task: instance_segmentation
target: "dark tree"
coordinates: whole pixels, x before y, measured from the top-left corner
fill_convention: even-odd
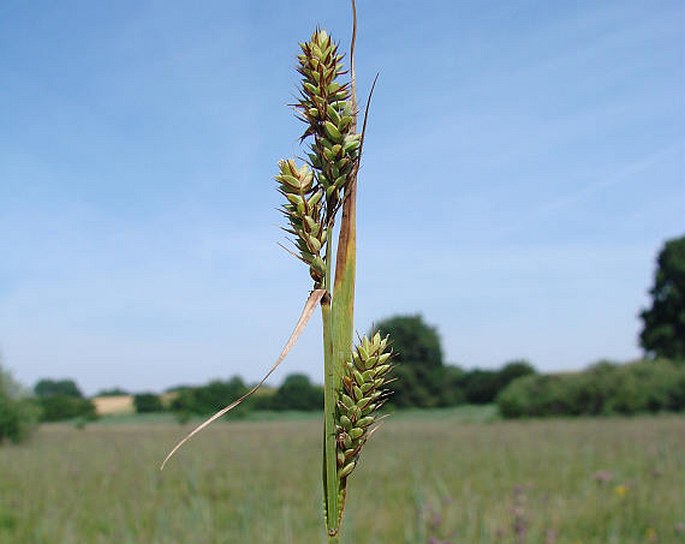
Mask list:
[[[171,404],[172,410],[203,415],[214,413],[237,399],[247,391],[247,387],[241,378],[237,376],[227,381],[215,380],[203,386],[177,388],[176,391],[178,395]],[[239,408],[231,412],[234,415],[243,411]]]
[[[163,411],[163,406],[160,397],[153,393],[143,393],[139,394],[135,394],[133,399],[136,413],[146,413],[159,412]]]
[[[83,395],[76,383],[72,380],[68,379],[61,380],[41,379],[34,387],[34,392],[38,398],[45,398],[53,396],[63,396],[77,398],[83,398]]]
[[[95,407],[91,401],[87,399],[64,395],[57,394],[38,399],[41,410],[41,421],[50,422],[59,421],[77,418],[96,419]]]
[[[570,372],[558,374],[535,374],[516,379],[498,396],[497,401],[500,411],[504,417],[591,416],[616,414],[629,415],[644,413],[685,410],[685,367],[666,360],[649,361],[621,364],[602,361],[581,372]]]
[[[378,331],[383,335],[389,334],[392,342],[392,347],[395,354],[394,359],[396,363],[419,367],[426,370],[443,367],[443,355],[439,336],[436,329],[426,324],[421,315],[397,316],[381,321],[374,327],[374,331]]]
[[[323,409],[323,390],[320,386],[316,386],[312,384],[308,376],[301,374],[290,374],[285,380],[271,400],[271,405],[274,410],[299,410],[306,411],[319,410]]]
[[[500,370],[493,370],[475,369],[465,372],[461,378],[460,383],[464,390],[464,394],[467,402],[474,404],[486,404],[493,403],[497,397],[509,384],[517,379],[528,375],[535,374],[535,369],[528,361],[522,360],[516,360],[506,363]]]
[[[500,390],[499,372],[495,370],[474,369],[465,373],[462,382],[467,402],[473,404],[488,404],[494,401]]]
[[[433,389],[437,394],[438,402],[438,406],[442,407],[455,406],[463,404],[467,401],[462,383],[466,372],[461,368],[457,366],[449,366],[447,365],[434,371],[434,380]]]
[[[643,329],[640,335],[640,345],[650,357],[660,357],[674,360],[685,361],[685,236],[666,242],[658,256],[654,284],[650,292],[652,299],[652,306],[641,312],[640,316],[643,321]]]
[[[105,389],[98,392],[94,397],[102,397],[123,396],[127,396],[129,393],[125,390],[119,387],[114,387],[116,388]]]
[[[431,382],[426,379],[426,375],[420,376],[417,372],[415,367],[410,365],[401,364],[394,367],[393,374],[395,379],[390,385],[392,393],[388,401],[393,405],[400,408],[418,407],[423,408],[434,407],[438,405],[438,400],[431,390]]]
[[[394,355],[393,360],[396,366],[393,372],[395,379],[389,386],[393,393],[388,402],[399,407],[432,407],[453,405],[463,402],[463,395],[457,382],[461,372],[456,369],[444,366],[440,338],[435,327],[426,324],[420,315],[410,315],[408,316],[396,316],[379,322],[374,328],[374,332],[378,331],[383,335],[390,335]]]
[[[511,382],[518,378],[536,373],[535,369],[531,363],[526,360],[520,359],[522,360],[514,360],[507,363],[504,366],[499,372],[500,389],[504,389]]]
[[[0,445],[6,440],[17,443],[27,438],[37,422],[38,409],[20,385],[13,379],[11,375],[0,366]]]
[[[85,398],[77,385],[73,380],[67,379],[60,380],[42,379],[33,388],[42,412],[41,421],[57,421],[81,417],[93,420],[96,416],[93,403]]]

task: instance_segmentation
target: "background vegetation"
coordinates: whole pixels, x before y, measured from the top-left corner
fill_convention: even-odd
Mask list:
[[[35,399],[40,409],[41,421],[48,422],[77,418],[94,419],[96,415],[93,403],[84,397],[81,391],[74,381],[70,379],[55,380],[49,379],[42,379],[34,387]]]
[[[657,258],[651,306],[640,313],[644,326],[639,338],[648,359],[624,364],[607,361],[596,363],[584,371],[559,374],[538,374],[532,364],[525,360],[513,360],[496,369],[467,369],[445,363],[440,337],[436,328],[426,323],[421,315],[398,315],[379,321],[372,333],[389,334],[393,342],[396,379],[389,384],[393,392],[388,406],[393,409],[454,407],[466,404],[483,405],[495,403],[503,416],[507,418],[622,414],[627,415],[660,412],[685,411],[685,236],[665,242]],[[73,419],[90,420],[96,417],[93,402],[85,398],[75,381],[70,379],[42,379],[34,387],[35,399],[17,393],[20,389],[5,372],[1,384],[0,413],[5,431],[0,436],[20,440],[37,412],[43,422]],[[214,380],[199,386],[177,386],[159,395],[153,392],[133,394],[133,405],[137,414],[173,411],[179,422],[186,422],[193,416],[203,416],[214,413],[244,394],[250,388],[241,377],[235,376],[226,380]],[[277,389],[266,387],[235,410],[230,417],[241,417],[252,411],[320,411],[323,406],[323,388],[302,374],[290,374]],[[98,396],[129,395],[126,391],[115,387],[100,392]]]
[[[678,365],[666,360],[640,361],[625,365],[608,362],[600,362],[583,372],[549,375],[534,375],[514,381],[497,397],[497,403],[502,415],[506,417],[538,417],[594,415],[633,415],[642,413],[685,410],[685,365]]]
[[[0,359],[0,445],[6,441],[17,443],[28,437],[33,430],[38,418],[38,409],[24,390],[13,378],[10,373],[3,369]]]
[[[640,314],[644,325],[640,337],[640,344],[650,356],[685,361],[685,236],[666,241],[658,256],[654,282],[650,292],[652,302],[651,306]]]
[[[651,308],[643,312],[644,330],[641,336],[648,359],[624,364],[603,360],[578,373],[539,374],[527,360],[510,361],[498,369],[465,369],[444,363],[439,333],[418,315],[391,317],[376,327],[393,335],[398,364],[393,401],[397,412],[372,441],[353,488],[344,542],[358,544],[384,542],[412,544],[496,543],[501,542],[558,544],[679,542],[685,540],[685,516],[681,507],[685,478],[685,418],[663,413],[685,411],[685,365],[678,334],[685,291],[681,245],[668,243],[660,254]],[[155,470],[167,450],[186,430],[173,424],[173,414],[159,415],[160,410],[171,411],[180,423],[215,412],[248,389],[240,376],[196,386],[179,386],[161,395],[149,391],[132,395],[137,415],[104,419],[84,427],[83,422],[94,417],[94,406],[72,379],[41,379],[29,394],[0,367],[0,442],[19,444],[0,448],[0,542],[36,543],[315,542],[321,538],[319,476],[310,468],[319,462],[322,389],[305,375],[289,374],[278,388],[265,388],[231,416],[243,420],[221,424],[197,438],[194,448],[185,449],[162,476]],[[70,418],[81,425],[45,424],[28,444],[18,443],[29,436],[39,418],[46,423]],[[127,395],[116,387],[100,393],[106,396]],[[673,315],[676,321],[658,323],[656,316]],[[518,418],[556,418],[520,422]]]
[[[461,416],[464,409],[405,411],[388,419],[367,447],[366,456],[354,476],[344,541],[349,544],[508,543],[599,544],[676,543],[685,537],[682,491],[685,487],[685,419],[680,416],[522,421],[491,421],[492,412],[486,406]],[[112,543],[180,544],[311,543],[322,542],[320,480],[316,467],[321,457],[320,415],[307,418],[221,423],[205,432],[160,474],[157,466],[170,446],[186,431],[173,424],[106,425],[97,421],[80,432],[70,425],[46,425],[28,445],[0,448],[0,542],[53,544]]]

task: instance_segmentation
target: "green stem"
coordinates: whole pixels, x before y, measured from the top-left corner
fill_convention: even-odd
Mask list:
[[[332,391],[328,391],[329,386],[325,385],[325,399],[328,394],[333,395],[333,403],[330,407],[330,413],[325,401],[326,418],[334,416],[336,391],[341,387],[341,377],[344,366],[351,356],[354,330],[354,310],[356,267],[356,209],[357,169],[356,166],[345,188],[335,266],[335,273],[329,325],[332,332],[332,349],[330,364],[326,366],[326,378],[329,379],[329,368],[331,373],[330,379]],[[333,463],[335,468],[327,470],[327,474],[333,472],[336,477],[334,489],[330,479],[327,488],[327,499],[333,507],[327,510],[329,528],[334,527],[336,533],[344,506],[343,501],[338,492],[337,468],[334,421],[331,435],[326,435],[326,444],[331,444],[330,450],[325,452],[327,463]],[[356,133],[357,121],[356,80],[354,66],[354,50],[356,38],[356,8],[354,0],[352,0],[353,16],[353,35],[350,55],[351,101],[353,120],[350,130]],[[327,247],[327,289],[330,289],[331,267],[331,243]],[[337,535],[332,536],[329,529],[329,544],[338,543]],[[336,518],[331,520],[331,513],[335,513]]]
[[[335,544],[339,542],[338,531],[344,505],[340,494],[337,470],[335,420],[337,393],[341,387],[341,378],[344,365],[350,357],[353,343],[353,326],[356,266],[356,198],[357,172],[356,167],[345,189],[337,251],[334,284],[331,289],[332,265],[332,242],[333,224],[329,225],[329,242],[326,248],[326,262],[327,272],[323,283],[328,293],[322,302],[322,317],[324,332],[324,365],[325,369],[324,394],[325,419],[324,424],[324,481],[326,508],[326,522],[328,533],[328,544]],[[352,0],[353,20],[353,32],[350,55],[351,101],[353,120],[350,130],[355,134],[357,127],[357,110],[356,81],[354,63],[354,51],[356,39],[356,4]]]
[[[324,349],[324,422],[323,475],[326,529],[329,535],[329,543],[337,541],[337,536],[330,536],[332,532],[337,533],[339,516],[339,502],[336,451],[335,414],[337,398],[338,383],[340,373],[337,369],[333,338],[334,330],[330,290],[330,280],[332,269],[331,263],[332,259],[331,243],[328,242],[326,252],[326,263],[327,269],[324,281],[324,287],[327,292],[321,302]]]

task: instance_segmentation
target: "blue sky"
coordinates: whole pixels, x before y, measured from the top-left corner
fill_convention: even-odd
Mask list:
[[[0,5],[0,345],[5,366],[29,386],[42,377],[73,377],[89,393],[114,385],[137,391],[239,375],[255,381],[271,364],[294,323],[310,287],[306,269],[276,245],[284,240],[273,177],[278,159],[299,154],[300,126],[286,106],[296,93],[295,54],[318,23],[349,47],[350,15],[347,2],[219,1],[26,2],[7,0]],[[685,233],[685,54],[683,2],[436,1],[425,4],[359,0],[358,80],[363,97],[376,71],[381,73],[372,108],[360,184],[357,328],[365,332],[373,321],[399,313],[420,313],[440,331],[448,363],[495,368],[510,359],[526,357],[543,371],[580,368],[602,357],[626,360],[638,356],[639,309],[647,304],[656,253],[664,240]],[[321,380],[320,324],[316,318],[273,381],[299,371]]]

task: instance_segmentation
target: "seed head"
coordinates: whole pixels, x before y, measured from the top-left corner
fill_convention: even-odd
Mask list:
[[[323,204],[322,199],[323,193],[320,187],[315,184],[313,172],[306,163],[299,168],[295,160],[291,159],[278,162],[279,174],[274,177],[279,184],[278,190],[286,197],[286,203],[282,206],[281,210],[288,220],[289,226],[283,229],[293,236],[293,242],[298,251],[297,257],[309,266],[311,276],[317,289],[323,283],[326,267],[321,253],[328,239],[328,229],[323,220]]]
[[[302,77],[299,100],[295,105],[299,118],[307,125],[301,140],[313,137],[308,157],[318,182],[324,190],[326,198],[325,220],[331,223],[340,206],[343,193],[358,165],[360,138],[358,134],[352,132],[354,118],[349,83],[340,82],[339,78],[347,73],[342,63],[343,55],[339,54],[338,47],[324,30],[316,30],[308,42],[300,44],[302,52],[298,57],[298,71]]]
[[[392,353],[388,346],[388,338],[376,333],[371,339],[364,337],[353,352],[351,359],[346,364],[341,381],[341,390],[339,391],[336,414],[338,476],[341,490],[345,490],[347,478],[357,465],[361,450],[373,431],[373,426],[378,420],[378,411],[389,395],[389,391],[385,387],[389,380],[389,375],[392,365],[388,363]]]

